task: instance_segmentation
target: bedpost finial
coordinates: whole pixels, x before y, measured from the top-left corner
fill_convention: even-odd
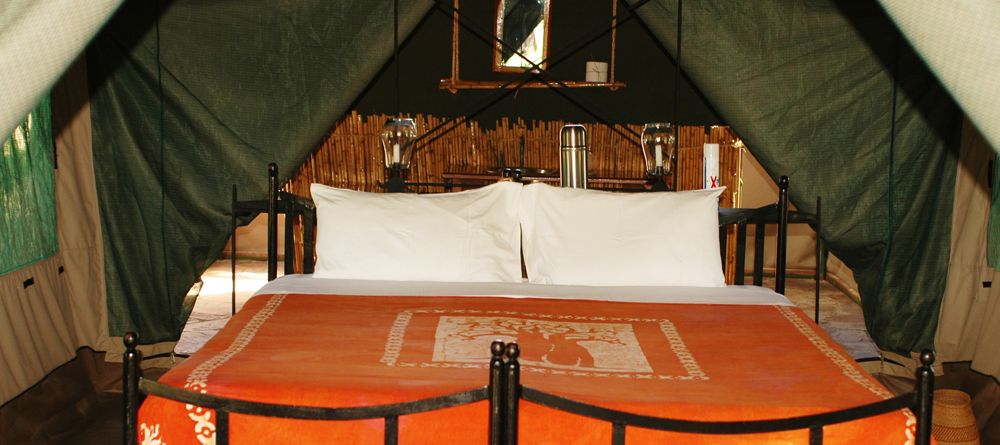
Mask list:
[[[517,359],[519,355],[519,347],[516,342],[512,342],[507,345],[507,349],[506,353],[508,357],[508,360],[512,360],[512,361]]]
[[[271,177],[277,176],[277,164],[273,162],[268,164],[268,172],[269,176],[273,176]]]
[[[916,372],[916,390],[917,400],[916,411],[918,418],[916,432],[916,443],[922,445],[931,443],[933,416],[934,383],[935,375],[931,365],[935,359],[935,353],[929,349],[925,349],[920,354],[919,359],[922,365]]]
[[[494,340],[491,345],[491,353],[493,358],[499,358],[503,355],[505,348],[505,343],[501,340]]]
[[[134,350],[138,343],[138,337],[136,333],[131,331],[126,333],[123,337],[123,342],[127,350]]]
[[[921,352],[919,359],[922,365],[926,366],[930,366],[935,362],[936,356],[934,352],[930,349],[926,349]]]
[[[788,190],[789,184],[789,178],[785,175],[784,175],[780,177],[779,182],[779,188]]]

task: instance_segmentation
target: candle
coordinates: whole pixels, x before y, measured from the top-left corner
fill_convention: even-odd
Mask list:
[[[713,188],[722,186],[719,175],[720,165],[719,159],[720,145],[717,143],[705,143],[703,147],[703,174],[704,188]]]
[[[394,164],[398,164],[401,162],[400,155],[400,144],[396,143],[393,146],[393,150],[392,161]]]
[[[655,166],[657,169],[661,168],[663,164],[662,145],[658,143],[655,146]]]

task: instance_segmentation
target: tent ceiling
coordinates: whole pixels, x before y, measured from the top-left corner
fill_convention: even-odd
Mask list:
[[[182,316],[176,312],[186,286],[218,251],[225,237],[225,208],[232,183],[260,192],[258,175],[265,163],[276,159],[286,172],[299,163],[387,60],[391,38],[391,1],[356,1],[235,4],[176,0],[157,11],[146,2],[128,3],[103,32],[90,52],[95,151],[99,175],[113,332],[138,325],[158,326],[147,339],[175,336]],[[941,286],[938,265],[947,262],[948,211],[955,159],[949,150],[960,111],[944,95],[875,4],[814,0],[775,3],[735,1],[685,2],[685,69],[726,121],[743,134],[770,173],[792,175],[798,200],[806,209],[817,193],[843,217],[822,234],[836,250],[856,252],[850,264],[862,273],[862,287],[868,287],[869,322],[881,344],[900,351],[928,343]],[[4,130],[23,116],[118,5],[114,0],[83,2],[9,2],[0,14],[0,51],[7,95],[14,85],[20,94],[0,97],[14,117],[0,120]],[[677,0],[653,0],[639,12],[667,48],[674,48]],[[403,2],[401,35],[407,35],[434,2]],[[887,8],[904,24],[915,11],[888,1]],[[998,7],[961,12],[988,18]],[[947,72],[934,55],[924,55],[941,74]],[[974,27],[962,22],[943,27],[952,32]],[[996,121],[987,111],[974,118],[980,123]],[[919,12],[936,20],[943,15],[925,7]],[[218,165],[228,165],[232,177],[219,177]],[[903,24],[906,35],[917,35],[916,25]],[[910,276],[927,277],[928,283],[908,283]],[[978,56],[992,63],[992,49]],[[921,295],[930,300],[913,301],[907,295]],[[979,103],[967,98],[970,113]],[[977,99],[992,100],[996,94],[982,95]]]
[[[5,139],[18,124],[49,90],[121,4],[123,0],[89,0],[82,2],[75,0],[6,0],[0,7],[0,79],[4,80],[0,88],[0,133]]]
[[[929,0],[879,0],[899,28],[989,142],[995,150],[1000,151],[1000,93],[1000,2],[993,0],[968,0],[957,2]]]

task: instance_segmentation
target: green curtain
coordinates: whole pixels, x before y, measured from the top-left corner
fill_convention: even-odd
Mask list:
[[[110,334],[136,330],[144,342],[177,339],[188,314],[182,303],[189,287],[218,255],[227,239],[231,188],[237,185],[241,199],[264,199],[266,192],[266,164],[276,161],[284,178],[307,157],[391,56],[393,40],[393,2],[389,0],[213,1],[127,1],[89,47],[87,57],[90,82],[94,156],[104,242]],[[400,3],[400,37],[407,36],[434,2],[427,0]]]
[[[53,150],[51,123],[51,111],[49,97],[45,96],[40,104],[25,119],[3,143],[0,153],[0,276],[55,254],[58,248],[54,187]]]
[[[735,129],[771,176],[789,175],[792,201],[798,208],[811,212],[817,196],[823,197],[823,238],[830,250],[851,267],[859,284],[867,328],[880,348],[903,353],[932,347],[947,268],[961,112],[874,1],[842,2],[830,0],[793,0],[778,2],[723,0],[683,2],[681,65],[727,123]],[[654,0],[637,11],[657,37],[672,52],[676,44],[678,0]]]

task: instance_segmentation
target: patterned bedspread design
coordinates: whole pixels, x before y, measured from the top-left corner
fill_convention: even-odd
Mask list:
[[[662,304],[482,297],[376,297],[277,294],[256,296],[200,351],[161,378],[160,382],[216,395],[265,402],[320,406],[357,406],[399,402],[465,390],[485,385],[491,340],[517,341],[522,347],[522,384],[586,402],[649,415],[708,420],[762,419],[816,413],[875,401],[892,396],[796,308],[784,306]],[[241,444],[382,443],[382,421],[316,422],[234,415],[231,419],[231,440]],[[150,397],[140,409],[140,444],[214,444],[214,411]],[[400,418],[401,443],[486,443],[486,404],[479,404]],[[521,443],[610,444],[610,426],[524,402],[521,409]],[[856,443],[861,437],[869,444],[911,444],[914,419],[909,413],[893,413],[864,421],[826,427],[826,444]],[[684,443],[808,443],[806,431],[750,436],[691,436],[629,428],[628,444],[655,443],[670,439]]]

